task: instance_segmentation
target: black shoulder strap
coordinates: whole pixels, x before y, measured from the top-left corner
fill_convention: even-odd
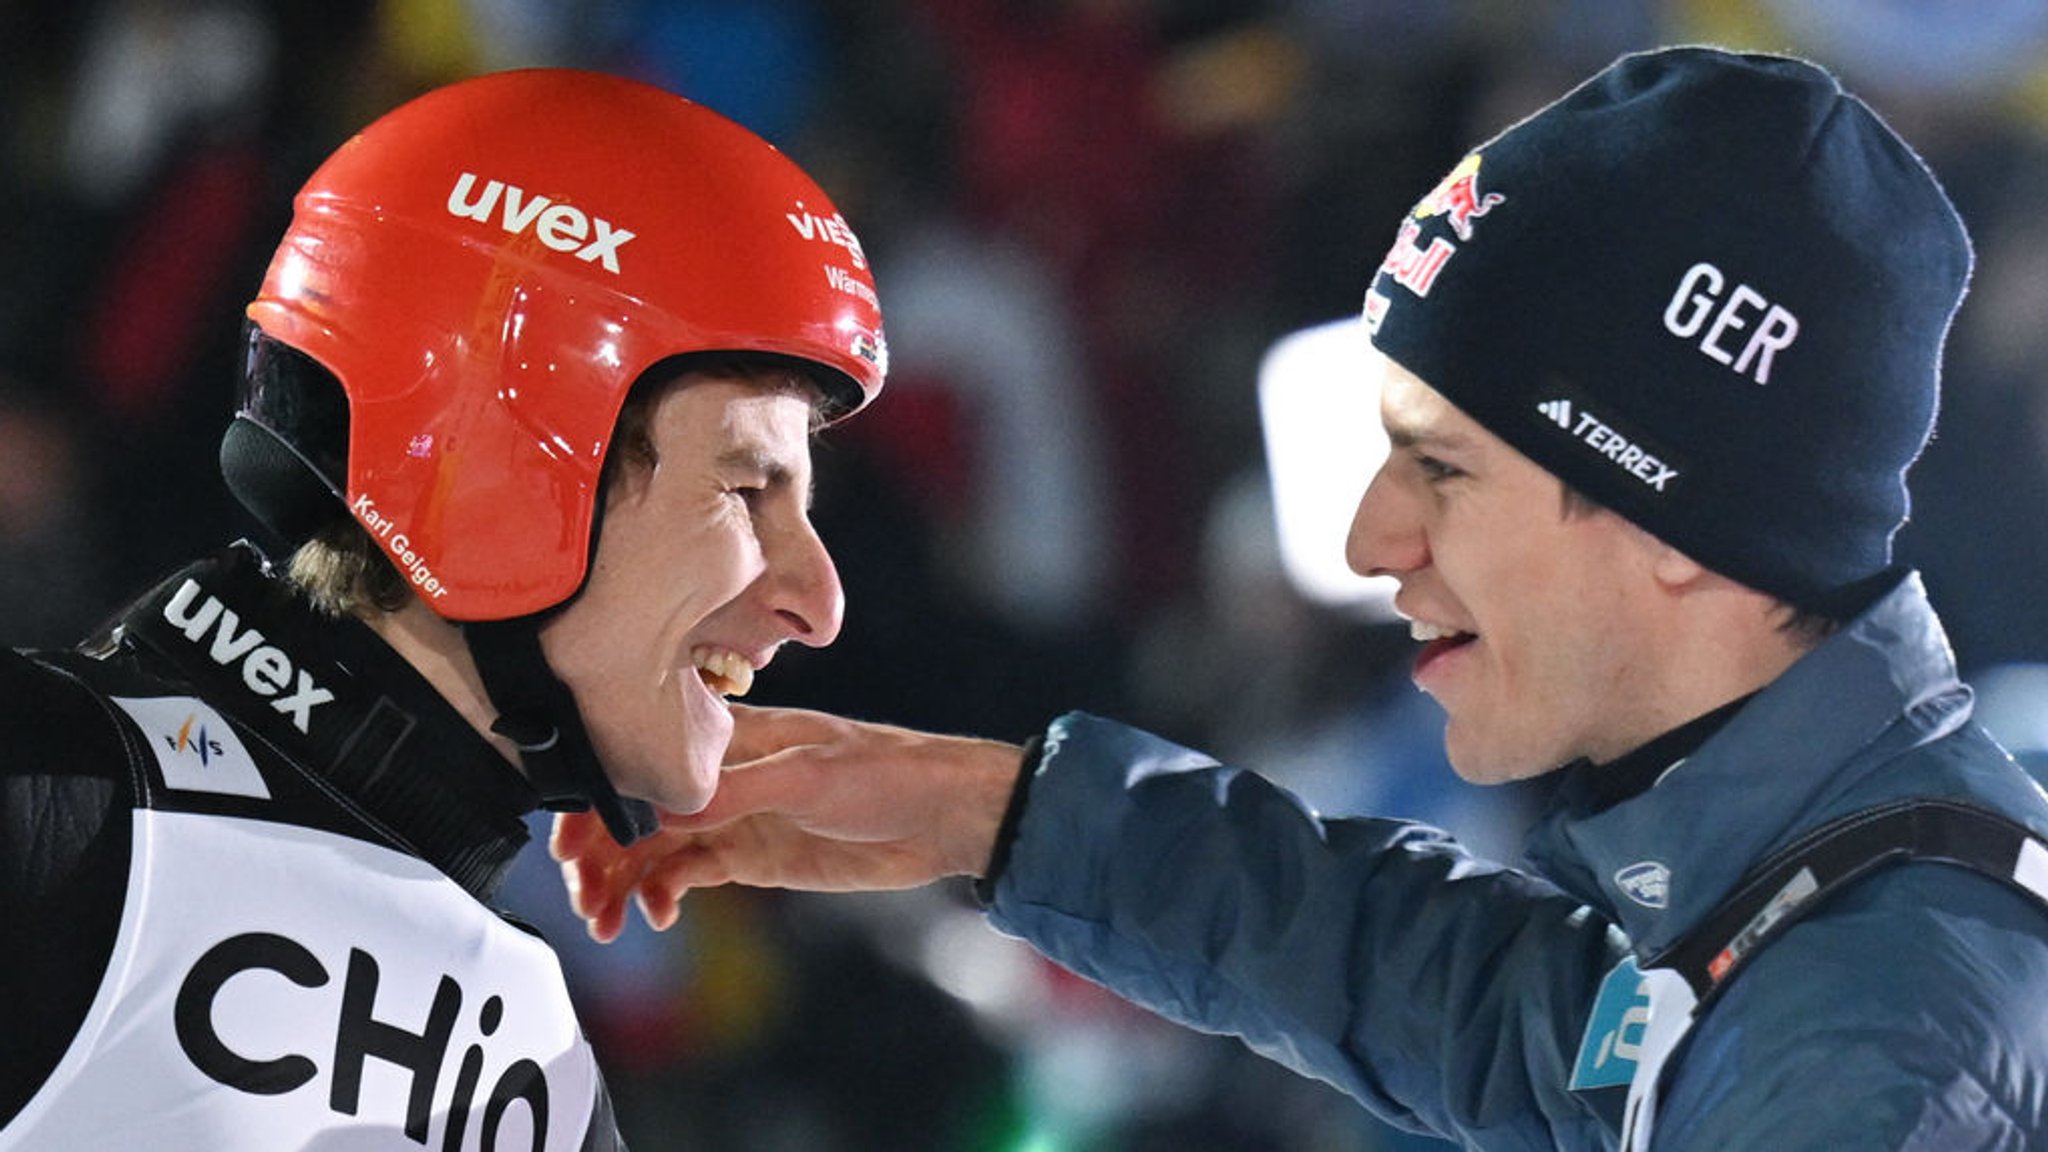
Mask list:
[[[300,605],[253,548],[237,545],[175,573],[123,612],[102,645],[108,653],[134,652],[149,670],[108,669],[93,681],[102,694],[124,695],[111,677],[167,671],[176,678],[175,693],[200,699],[234,725],[244,741],[268,749],[272,787],[289,778],[348,813],[350,830],[363,825],[381,838],[434,864],[481,899],[496,891],[528,833],[523,817],[539,800],[530,785],[397,654],[358,622],[317,620]]]
[[[2016,886],[2048,910],[2048,843],[2011,818],[1971,805],[1949,800],[1918,798],[1863,810],[1821,826],[1765,862],[1700,926],[1647,964],[1674,970],[1687,981],[1698,1001],[1693,1015],[1700,1016],[1741,967],[1767,944],[1852,882],[1882,867],[1909,861],[1930,861],[1963,867]]]

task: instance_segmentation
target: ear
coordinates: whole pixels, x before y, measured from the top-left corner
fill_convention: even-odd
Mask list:
[[[1668,590],[1676,592],[1695,586],[1712,575],[1708,569],[1683,552],[1648,533],[1644,533],[1644,543],[1651,549],[1650,568],[1653,577]]]
[[[1595,505],[1594,515],[1620,534],[1615,546],[1629,565],[1647,573],[1665,592],[1676,593],[1686,591],[1716,575],[1688,555],[1660,538],[1609,509]]]

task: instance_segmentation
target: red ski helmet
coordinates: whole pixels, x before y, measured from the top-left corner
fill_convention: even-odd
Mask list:
[[[887,352],[874,284],[860,243],[830,200],[790,159],[740,125],[676,95],[626,78],[572,70],[535,69],[490,74],[433,91],[390,112],[343,145],[306,182],[249,316],[252,345],[241,410],[222,453],[231,486],[273,527],[295,515],[264,507],[278,471],[319,474],[325,509],[337,495],[441,616],[466,621],[507,619],[536,613],[570,598],[585,580],[603,462],[621,406],[635,381],[666,360],[703,352],[745,352],[792,360],[822,386],[827,420],[851,414],[881,390]],[[321,449],[295,426],[310,403],[258,364],[283,358],[330,373],[346,397],[345,442]]]

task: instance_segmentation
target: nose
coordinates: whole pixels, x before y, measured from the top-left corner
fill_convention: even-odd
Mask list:
[[[1420,569],[1429,563],[1428,540],[1412,494],[1403,491],[1397,478],[1391,472],[1391,462],[1376,473],[1357,505],[1346,539],[1346,563],[1356,573],[1367,576],[1400,576]]]
[[[844,614],[844,591],[836,566],[821,537],[807,520],[800,527],[785,534],[767,559],[773,609],[789,628],[791,638],[810,647],[823,647],[832,643],[840,633]]]

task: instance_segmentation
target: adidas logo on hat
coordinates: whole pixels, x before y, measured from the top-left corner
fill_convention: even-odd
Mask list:
[[[1667,483],[1677,478],[1680,472],[1582,407],[1575,415],[1570,399],[1558,398],[1537,403],[1534,409],[1546,419],[1645,485],[1659,493],[1665,492]]]

